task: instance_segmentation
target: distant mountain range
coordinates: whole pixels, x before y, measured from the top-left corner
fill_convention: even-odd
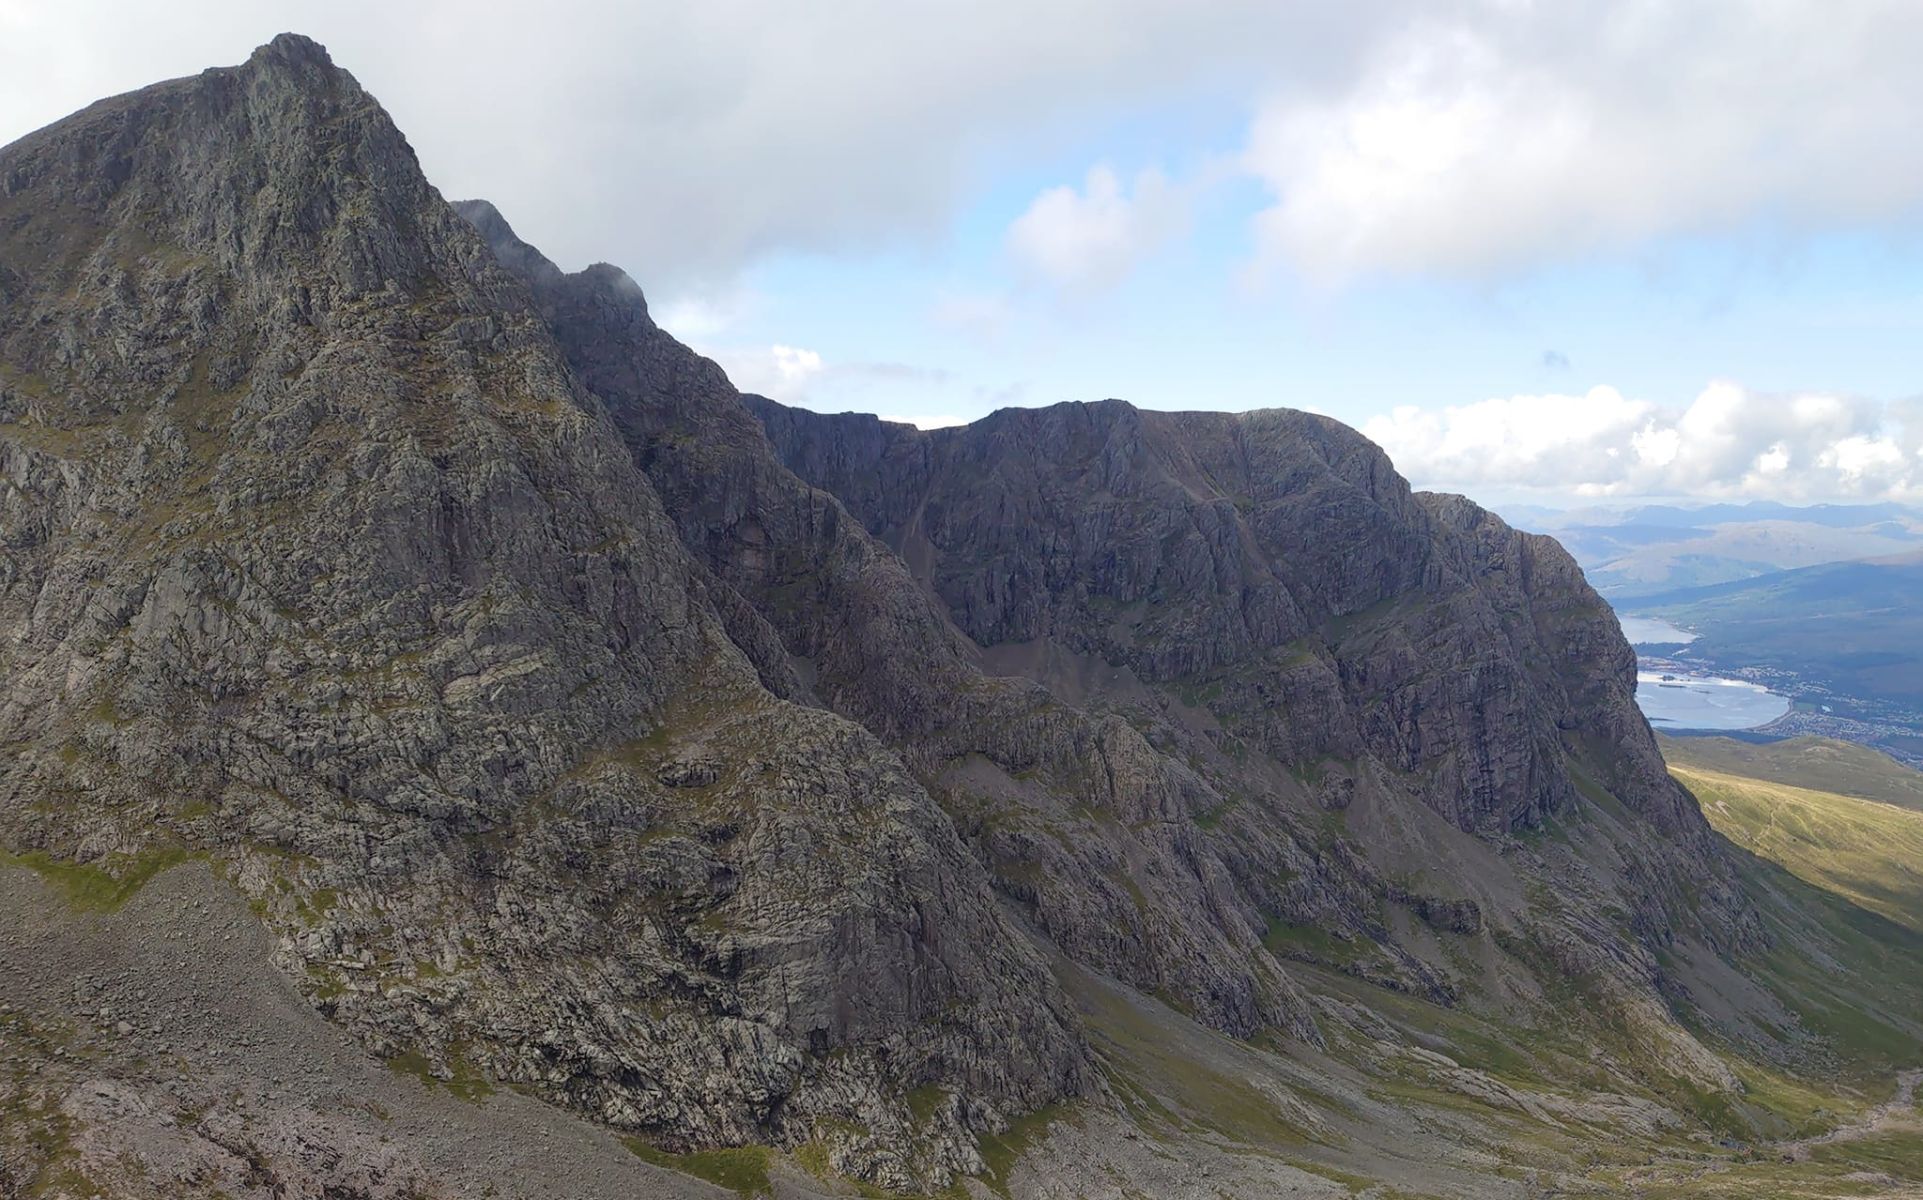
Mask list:
[[[1923,511],[1895,504],[1790,506],[1773,501],[1688,507],[1665,504],[1565,511],[1520,507],[1505,514],[1522,528],[1554,535],[1579,562],[1593,586],[1616,605],[1675,590],[1740,581],[1782,571],[1830,563],[1894,556],[1923,549]]]

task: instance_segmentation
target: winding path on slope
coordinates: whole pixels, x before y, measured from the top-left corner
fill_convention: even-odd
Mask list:
[[[1802,1161],[1818,1146],[1858,1140],[1888,1131],[1899,1124],[1918,1124],[1920,1119],[1915,1107],[1915,1094],[1923,1079],[1923,1069],[1909,1069],[1898,1074],[1896,1091],[1890,1100],[1869,1110],[1862,1120],[1841,1126],[1821,1135],[1779,1144],[1785,1160]]]
[[[1758,1143],[1753,1149],[1761,1160],[1775,1159],[1783,1163],[1807,1163],[1816,1147],[1856,1141],[1901,1129],[1923,1129],[1923,1114],[1915,1109],[1917,1090],[1923,1086],[1923,1067],[1899,1072],[1891,1099],[1866,1111],[1860,1119],[1837,1127],[1823,1134],[1789,1141]],[[1676,1188],[1709,1181],[1728,1172],[1755,1165],[1756,1159],[1667,1160],[1629,1171],[1622,1180],[1632,1196],[1645,1196],[1649,1187],[1659,1185],[1672,1194]],[[1899,1184],[1898,1190],[1876,1193],[1887,1197],[1923,1197],[1923,1192]]]

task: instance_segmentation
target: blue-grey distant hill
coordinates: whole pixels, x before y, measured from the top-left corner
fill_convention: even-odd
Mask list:
[[[1518,510],[1514,516],[1523,527],[1555,535],[1579,562],[1593,586],[1619,607],[1633,601],[1641,608],[1648,597],[1680,589],[1742,581],[1780,572],[1830,563],[1888,557],[1923,549],[1923,511],[1896,504],[1795,506],[1761,501],[1691,507],[1661,503],[1617,509],[1588,509],[1557,513],[1539,509]]]
[[[1636,526],[1690,528],[1766,520],[1783,520],[1841,529],[1873,527],[1887,523],[1915,522],[1919,515],[1918,510],[1894,503],[1863,505],[1826,504],[1797,506],[1768,501],[1758,501],[1738,504],[1717,504],[1695,507],[1668,505],[1649,505],[1627,510],[1622,524]]]

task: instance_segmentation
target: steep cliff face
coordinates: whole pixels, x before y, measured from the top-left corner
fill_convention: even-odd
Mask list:
[[[785,463],[843,499],[867,527],[920,569],[957,624],[983,647],[1043,640],[1126,667],[1147,682],[1210,691],[1208,707],[1290,766],[1369,755],[1404,775],[1419,776],[1423,800],[1462,830],[1495,834],[1535,826],[1575,794],[1564,763],[1566,734],[1606,742],[1634,786],[1626,797],[1676,836],[1701,843],[1708,828],[1660,766],[1660,758],[1633,705],[1633,656],[1606,608],[1553,540],[1521,536],[1462,498],[1415,497],[1375,446],[1334,421],[1291,411],[1220,414],[1140,412],[1120,402],[1001,412],[965,429],[921,432],[859,416],[822,416],[751,398]]]
[[[866,532],[835,497],[805,483],[778,461],[760,427],[718,369],[653,325],[638,288],[608,267],[565,276],[517,238],[493,207],[476,202],[459,205],[527,281],[578,375],[604,402],[690,547],[747,611],[763,618],[778,637],[757,659],[770,686],[811,697],[886,737],[967,822],[995,824],[1007,846],[989,854],[1008,868],[999,875],[1050,938],[1081,960],[1148,990],[1178,997],[1207,1022],[1244,1034],[1272,1025],[1313,1040],[1316,1027],[1280,964],[1258,944],[1263,921],[1252,906],[1224,891],[1227,869],[1187,824],[1187,815],[1216,807],[1221,799],[1188,767],[1157,754],[1125,720],[1094,718],[1062,703],[1035,681],[990,675],[978,664],[979,652],[895,554]],[[955,805],[957,790],[980,796],[980,804]],[[1295,851],[1283,832],[1274,840],[1278,854]]]
[[[1633,702],[1633,658],[1607,610],[1553,541],[1522,536],[1460,498],[1413,496],[1377,448],[1338,424],[1299,413],[1149,414],[1118,402],[1003,412],[965,429],[925,433],[857,416],[825,417],[736,394],[719,372],[653,324],[638,288],[610,267],[566,275],[518,238],[490,204],[458,205],[529,287],[579,378],[604,401],[690,548],[777,636],[758,658],[765,679],[859,721],[893,743],[948,810],[1009,899],[1073,959],[1179,1002],[1203,1020],[1242,1035],[1271,1024],[1310,1041],[1320,1037],[1274,939],[1275,927],[1327,927],[1374,948],[1365,974],[1443,998],[1470,982],[1392,934],[1385,904],[1456,935],[1562,928],[1556,915],[1513,903],[1529,878],[1563,872],[1567,897],[1604,896],[1657,946],[1682,922],[1730,945],[1753,935],[1698,811],[1666,775]],[[1578,804],[1576,772],[1609,788],[1640,817],[1597,862],[1432,866],[1442,833],[1405,808],[1412,801],[1491,849]],[[1648,950],[1592,929],[1545,935],[1571,963],[1619,972],[1632,990],[1657,987]],[[1329,820],[1360,798],[1397,831],[1330,839]],[[1710,881],[1686,898],[1683,871]]]
[[[1651,958],[1681,932],[1729,950],[1758,945],[1758,924],[1693,800],[1670,779],[1633,699],[1634,658],[1608,609],[1553,540],[1518,533],[1463,498],[1412,494],[1379,450],[1348,428],[1304,413],[1145,413],[1118,402],[1001,412],[965,428],[924,432],[858,415],[818,415],[748,397],[784,463],[843,499],[871,532],[897,551],[992,662],[1077,694],[1086,707],[1123,713],[1159,749],[1197,767],[1218,807],[1197,814],[1261,921],[1340,928],[1384,948],[1386,978],[1437,994],[1477,985],[1432,956],[1411,963],[1379,914],[1384,903],[1449,923],[1489,924],[1511,944],[1535,944],[1564,970],[1621,978],[1632,992],[1679,988]],[[1551,820],[1582,826],[1598,806],[1624,805],[1636,819],[1579,837],[1577,853],[1516,845]],[[1412,801],[1502,854],[1491,864],[1410,815]],[[1623,912],[1636,937],[1626,944],[1594,920],[1598,908]],[[1359,802],[1364,815],[1332,843],[1325,816]],[[1292,848],[1263,837],[1278,824],[1292,830]],[[1514,889],[1551,899],[1518,905]]]
[[[422,179],[411,150],[376,104],[312,42],[283,36],[246,63],[105,102],[0,153],[0,679],[0,826],[8,843],[131,870],[168,855],[208,851],[227,864],[284,935],[279,958],[317,1003],[384,1053],[417,1052],[442,1071],[477,1068],[674,1144],[809,1138],[828,1119],[869,1129],[867,1173],[905,1181],[910,1160],[972,1169],[974,1132],[1089,1085],[1086,1049],[1040,958],[1006,921],[948,820],[890,750],[858,725],[770,694],[753,666],[769,635],[689,553],[602,407],[575,379],[524,288]],[[921,1086],[947,1098],[918,1117],[898,1097]]]
[[[1636,658],[1614,615],[1586,581],[1573,558],[1552,538],[1517,531],[1464,497],[1420,493],[1415,498],[1433,523],[1458,543],[1463,575],[1475,582],[1536,693],[1547,706],[1564,745],[1618,797],[1629,804],[1675,847],[1713,864],[1717,854],[1708,826],[1692,797],[1668,775],[1649,726],[1634,701]]]

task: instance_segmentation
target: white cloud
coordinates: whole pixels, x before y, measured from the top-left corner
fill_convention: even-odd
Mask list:
[[[1907,455],[1923,464],[1923,396],[1894,401],[1889,407],[1890,418],[1899,428],[1899,444]]]
[[[957,415],[953,408],[958,380],[947,370],[894,362],[861,361],[832,362],[815,350],[782,344],[759,346],[704,346],[697,343],[693,348],[720,364],[737,390],[761,394],[781,402],[826,411],[868,411],[885,419],[931,428],[964,423],[970,418]]]
[[[760,294],[735,286],[724,288],[707,289],[670,296],[664,302],[650,303],[651,315],[660,326],[681,340],[692,343],[712,341],[738,325],[762,303]]]
[[[1913,448],[1921,434],[1916,406],[1882,404],[1828,394],[1766,395],[1718,381],[1682,407],[1667,407],[1599,386],[1582,395],[1539,395],[1498,398],[1434,411],[1406,406],[1364,422],[1362,431],[1386,450],[1401,471],[1418,486],[1475,492],[1498,490],[1584,496],[1754,497],[1796,501],[1855,499],[1923,500],[1923,460]]]
[[[1763,4],[1464,4],[1381,31],[1368,67],[1346,85],[1320,97],[1278,92],[1260,108],[1242,161],[1275,198],[1257,222],[1262,266],[1288,265],[1325,281],[1372,273],[1479,275],[1639,246],[1672,234],[1727,230],[1760,219],[1791,231],[1913,222],[1923,211],[1923,144],[1914,135],[1914,115],[1923,105],[1923,74],[1912,68],[1923,41],[1923,7],[1906,0],[1827,0]]]
[[[744,264],[780,252],[864,250],[938,238],[955,209],[988,183],[992,167],[1041,160],[1090,127],[1207,89],[1247,95],[1267,72],[1307,78],[1339,69],[1372,34],[1372,15],[1413,0],[1364,0],[1312,22],[1270,0],[1216,0],[1202,10],[1185,0],[927,0],[841,0],[829,6],[740,0],[714,4],[622,3],[617,0],[505,0],[482,9],[456,0],[184,0],[164,5],[129,5],[120,0],[0,1],[0,143],[105,95],[240,59],[286,28],[316,37],[390,108],[444,193],[491,198],[564,267],[616,260],[655,292],[731,276]]]
[[[1892,438],[1885,436],[1854,435],[1843,439],[1824,449],[1819,458],[1820,465],[1856,487],[1869,489],[1899,487],[1909,482],[1905,455]]]
[[[777,372],[782,379],[790,383],[798,383],[821,371],[823,366],[821,356],[815,351],[776,344],[770,348],[771,359]]]
[[[738,390],[761,394],[783,402],[795,402],[805,396],[809,382],[822,374],[826,368],[822,355],[813,350],[779,344],[760,347],[704,347],[698,344],[694,348],[718,362]]]
[[[1556,476],[1561,471],[1575,469],[1601,447],[1641,455],[1651,452],[1634,445],[1653,411],[1647,403],[1625,399],[1612,388],[1600,387],[1583,396],[1530,396],[1496,399],[1434,412],[1409,405],[1364,423],[1361,431],[1386,449],[1406,475],[1473,482]]]
[[[1187,221],[1187,198],[1154,169],[1139,172],[1127,192],[1111,167],[1100,165],[1090,169],[1081,191],[1066,185],[1045,189],[1010,226],[1007,245],[1020,264],[1057,285],[1073,289],[1101,288],[1119,282],[1142,258],[1179,233]]]

